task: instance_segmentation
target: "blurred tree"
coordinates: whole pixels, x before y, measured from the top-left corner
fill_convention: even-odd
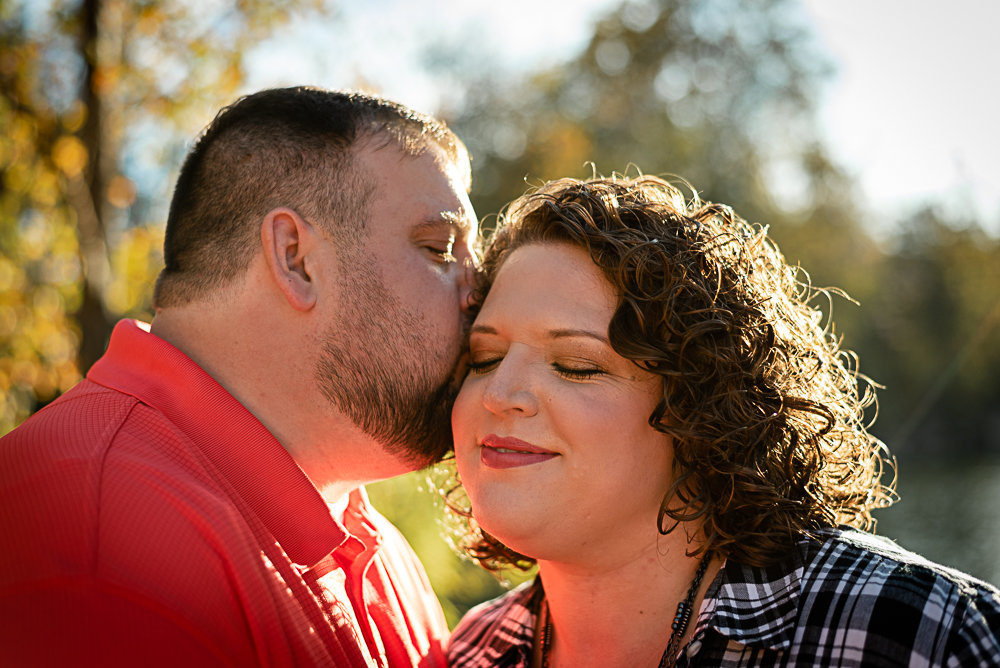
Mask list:
[[[5,0],[0,7],[0,218],[0,434],[9,430],[38,405],[71,386],[103,351],[113,323],[123,315],[148,314],[151,283],[158,269],[161,219],[147,182],[164,177],[163,162],[174,168],[181,143],[235,95],[244,78],[242,53],[293,14],[324,9],[323,0],[228,0],[198,5],[180,0]]]
[[[772,200],[779,199],[781,208],[798,211],[811,205],[812,178],[826,176],[826,172],[810,171],[804,161],[819,149],[812,107],[827,66],[813,46],[797,4],[786,0],[628,0],[598,22],[587,48],[576,58],[537,73],[525,83],[511,85],[489,74],[465,93],[466,105],[455,112],[452,122],[469,143],[475,158],[477,204],[491,212],[524,189],[524,179],[537,180],[584,173],[590,160],[602,174],[636,165],[646,173],[669,173],[686,179],[710,199],[724,201],[755,220],[777,208]],[[435,62],[450,61],[439,52]]]
[[[883,394],[893,398],[883,403],[879,420],[887,426],[882,435],[894,451],[937,460],[978,458],[1000,454],[1000,254],[1000,240],[989,236],[973,221],[953,220],[936,207],[927,207],[906,219],[882,270],[880,286],[867,300],[861,331],[873,374],[888,387]]]

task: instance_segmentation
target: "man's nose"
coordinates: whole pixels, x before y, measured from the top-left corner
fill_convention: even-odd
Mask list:
[[[463,314],[467,315],[471,315],[473,304],[472,300],[475,281],[476,268],[471,257],[467,257],[462,261],[462,265],[459,270],[460,274],[458,279],[458,283],[460,306]]]

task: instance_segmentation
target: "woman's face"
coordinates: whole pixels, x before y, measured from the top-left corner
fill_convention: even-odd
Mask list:
[[[470,343],[470,371],[457,400],[452,417],[457,466],[479,525],[513,549],[539,560],[588,563],[628,558],[656,543],[658,507],[669,485],[672,451],[669,438],[648,426],[648,419],[661,395],[659,379],[614,352],[606,337],[617,299],[614,290],[584,250],[564,243],[538,243],[518,248],[504,262],[473,326]]]

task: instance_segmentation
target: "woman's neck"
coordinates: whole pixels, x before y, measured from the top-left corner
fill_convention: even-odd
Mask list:
[[[678,603],[686,598],[702,558],[684,555],[689,546],[681,540],[672,541],[668,548],[663,541],[627,559],[598,567],[540,561],[539,570],[545,590],[552,630],[549,642],[549,668],[600,666],[604,668],[657,666],[670,640],[672,624]],[[693,634],[699,608],[705,592],[719,570],[721,559],[711,559],[694,599],[691,621],[682,640],[682,646]]]

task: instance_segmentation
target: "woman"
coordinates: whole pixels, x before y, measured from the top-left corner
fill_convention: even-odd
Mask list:
[[[454,408],[455,455],[461,485],[451,490],[451,507],[469,519],[465,549],[487,569],[539,566],[536,580],[470,612],[454,632],[448,655],[453,668],[488,666],[883,665],[1000,665],[1000,599],[991,586],[935,565],[862,531],[874,525],[870,510],[890,504],[893,492],[881,482],[886,453],[881,443],[866,432],[862,414],[871,392],[858,393],[858,375],[810,300],[815,296],[758,226],[749,225],[724,206],[685,201],[680,192],[656,177],[555,181],[511,204],[485,254],[470,342],[469,373]]]

